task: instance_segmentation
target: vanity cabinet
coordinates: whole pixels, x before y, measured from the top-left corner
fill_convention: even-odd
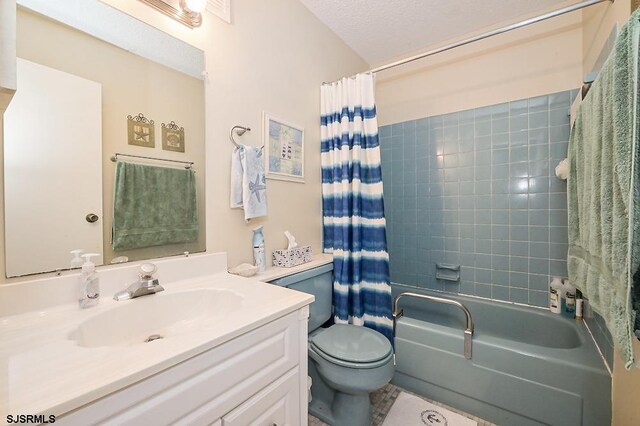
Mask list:
[[[295,425],[300,415],[300,410],[298,409],[300,402],[298,385],[300,376],[299,368],[296,367],[228,414],[223,417],[221,426],[244,426],[250,424],[263,425]]]
[[[234,426],[245,425],[307,425],[307,332],[308,306],[298,310],[255,329],[122,389],[57,418],[56,424],[67,425],[144,425],[161,425],[165,424]],[[159,340],[145,344],[163,343]]]

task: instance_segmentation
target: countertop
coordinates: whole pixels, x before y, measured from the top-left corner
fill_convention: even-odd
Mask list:
[[[119,302],[103,296],[98,307],[80,310],[76,303],[52,307],[48,309],[0,318],[0,419],[5,420],[7,414],[63,414],[152,375],[307,305],[313,301],[313,296],[260,282],[256,279],[234,276],[227,273],[218,273],[211,275],[163,284],[165,291],[155,295]],[[116,346],[84,347],[77,345],[74,337],[80,324],[89,318],[126,304],[135,304],[147,297],[161,298],[173,293],[211,288],[231,291],[243,297],[241,308],[224,316],[224,320],[210,321],[204,326],[148,344],[140,343]],[[277,270],[268,279],[281,276]]]
[[[253,278],[265,282],[269,282],[273,280],[304,271],[328,264],[333,262],[333,255],[321,253],[314,256],[311,262],[306,263],[289,268],[269,266],[265,272],[256,274]]]

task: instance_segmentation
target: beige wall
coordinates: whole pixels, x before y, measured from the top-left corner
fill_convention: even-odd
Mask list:
[[[202,81],[136,55],[86,34],[21,8],[17,16],[17,55],[22,58],[100,83],[102,87],[102,130],[103,208],[102,217],[105,264],[115,257],[125,255],[132,260],[151,258],[186,252],[205,251],[205,171],[203,158],[205,154],[204,85]],[[197,242],[182,244],[177,244],[113,252],[111,244],[111,236],[113,201],[113,189],[115,166],[109,159],[115,152],[195,162],[199,210],[201,221],[200,234]],[[128,145],[127,132],[127,116],[143,113],[146,117],[155,121],[155,149]],[[173,121],[185,128],[185,154],[162,150],[161,124]]]
[[[583,48],[583,72],[586,73],[592,71],[597,60],[610,35],[613,28],[617,25],[618,30],[622,27],[627,20],[630,14],[634,0],[617,0],[612,4],[605,2],[582,10],[583,22],[582,28]]]
[[[582,48],[581,15],[579,11],[462,47],[392,70],[382,72],[378,75],[376,96],[379,124],[383,125],[435,115],[462,110],[576,88],[581,84],[582,60],[581,56]]]
[[[367,69],[368,65],[316,18],[297,0],[237,0],[233,1],[232,26],[206,12],[203,27],[191,30],[139,2],[127,0],[102,0],[109,4],[205,51],[208,76],[205,82],[206,124],[206,155],[198,163],[206,162],[206,230],[207,252],[228,251],[230,265],[252,260],[251,240],[253,227],[264,223],[267,255],[270,259],[272,249],[286,247],[285,230],[290,230],[301,244],[311,244],[316,252],[321,252],[321,200],[319,140],[319,86],[324,81],[329,81]],[[242,211],[229,209],[229,177],[232,146],[227,136],[232,125],[249,125],[253,130],[240,139],[244,143],[257,146],[261,144],[261,115],[263,110],[277,117],[305,128],[306,154],[305,158],[306,184],[300,184],[268,180],[269,216],[245,225]]]
[[[251,237],[254,226],[264,223],[267,257],[269,263],[272,249],[286,248],[285,230],[290,230],[301,244],[311,244],[315,252],[320,252],[322,227],[320,155],[320,84],[367,69],[367,64],[362,60],[297,0],[242,0],[233,2],[233,25],[219,24],[217,19],[210,36],[207,57],[211,94],[207,106],[207,114],[211,116],[211,138],[208,142],[208,169],[211,183],[207,209],[211,225],[208,229],[207,249],[213,251],[228,251],[230,265],[252,260]],[[272,180],[268,181],[269,216],[250,224],[244,224],[242,212],[228,208],[229,186],[229,157],[233,148],[227,137],[230,128],[235,124],[249,125],[253,131],[241,138],[243,142],[256,146],[261,145],[261,114],[263,110],[278,118],[305,127],[305,162],[306,184],[301,184]]]
[[[628,372],[624,367],[624,362],[616,351],[614,362],[612,390],[612,399],[613,405],[612,410],[613,414],[612,423],[613,426],[637,426],[640,422],[640,369],[635,367]],[[640,356],[640,342],[634,338],[634,349],[636,357]]]
[[[15,69],[16,65],[15,56],[15,42],[16,30],[15,17],[16,11],[15,4],[15,0],[6,0],[0,2],[0,114],[4,111],[15,91],[16,81],[16,76]]]

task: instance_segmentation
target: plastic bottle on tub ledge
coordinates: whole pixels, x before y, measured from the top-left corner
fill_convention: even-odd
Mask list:
[[[563,282],[566,300],[565,309],[565,313],[572,317],[574,317],[576,310],[576,288],[572,285],[568,279]]]
[[[254,265],[259,268],[258,272],[261,273],[266,271],[266,261],[264,240],[264,236],[262,232],[263,224],[253,229],[253,245]]]
[[[576,306],[575,319],[578,320],[583,320],[583,298],[582,294],[578,289],[576,292]]]
[[[561,277],[553,277],[549,289],[549,308],[551,312],[555,313],[560,314],[562,310],[561,307],[562,283]]]

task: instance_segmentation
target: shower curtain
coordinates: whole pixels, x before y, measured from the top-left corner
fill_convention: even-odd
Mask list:
[[[366,326],[382,333],[393,343],[391,295],[386,238],[379,142],[374,95],[374,77],[370,74],[359,75],[321,86],[321,146],[323,209],[324,223],[323,231],[325,252],[334,254],[334,277],[333,292],[334,318],[336,323],[347,323]]]

